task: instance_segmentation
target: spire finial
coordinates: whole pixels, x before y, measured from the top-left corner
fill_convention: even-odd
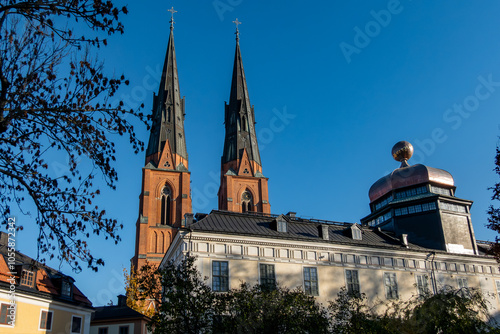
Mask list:
[[[173,5],[172,8],[166,11],[172,12],[171,13],[170,28],[172,30],[173,30],[174,20],[174,16],[173,18],[174,13],[178,12],[175,10],[174,9]]]
[[[235,23],[236,27],[236,33],[235,31],[236,37],[237,42],[239,39],[239,31],[238,26],[241,24],[240,20],[239,22],[237,17],[235,21],[232,22]]]
[[[414,150],[412,144],[406,141],[399,141],[399,142],[395,144],[392,150],[392,152],[393,158],[397,161],[401,162],[401,164],[400,168],[408,167],[410,166],[407,161],[408,160],[410,159],[413,154]]]

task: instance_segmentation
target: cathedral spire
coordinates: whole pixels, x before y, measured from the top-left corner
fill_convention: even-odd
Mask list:
[[[224,147],[221,162],[221,183],[219,191],[219,209],[238,212],[257,212],[270,213],[270,205],[268,199],[267,179],[263,175],[255,128],[255,122],[254,109],[250,102],[239,43],[239,32],[238,25],[242,23],[237,20],[233,21],[236,25],[236,46],[229,102],[225,104],[225,136]]]
[[[255,162],[261,168],[261,164],[255,129],[254,109],[251,105],[243,65],[239,42],[239,32],[238,25],[242,23],[237,18],[234,22],[236,25],[236,46],[230,95],[229,103],[225,107],[225,124],[226,132],[224,148],[222,159],[223,164],[228,162],[242,159],[244,150],[246,150],[248,155],[249,160]]]
[[[174,22],[173,15],[176,11],[172,7],[169,11],[172,15],[170,22],[170,32],[160,85],[158,93],[153,99],[153,122],[146,154],[146,164],[152,161],[156,168],[169,169],[187,169],[188,157],[184,132],[184,99],[180,97],[179,84],[173,30],[173,26]]]
[[[180,97],[178,76],[173,31],[174,20],[173,15],[176,11],[172,7],[169,11],[172,15],[170,22],[170,33],[158,94],[153,96],[153,107],[152,114],[153,122],[146,154],[146,165],[142,170],[142,186],[140,195],[139,214],[136,223],[136,245],[132,265],[134,269],[141,268],[147,261],[153,265],[159,265],[177,232],[184,223],[186,215],[192,213],[192,206],[190,184],[190,173],[188,169],[188,158],[184,133],[184,100]]]

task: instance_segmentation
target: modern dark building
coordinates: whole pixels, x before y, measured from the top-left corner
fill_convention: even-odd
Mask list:
[[[472,201],[454,197],[456,189],[452,175],[447,171],[419,164],[411,166],[407,162],[413,152],[413,148],[410,143],[404,141],[396,144],[392,152],[395,159],[401,162],[401,166],[389,174],[383,177],[373,184],[369,191],[371,214],[361,219],[362,224],[394,233],[399,238],[404,237],[423,247],[455,253],[470,254],[478,254],[470,213]]]

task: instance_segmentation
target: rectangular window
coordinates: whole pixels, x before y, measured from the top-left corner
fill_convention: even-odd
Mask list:
[[[468,288],[468,283],[467,278],[465,278],[459,277],[458,279],[457,277],[458,287],[459,289],[466,288]]]
[[[98,329],[98,334],[108,334],[108,327],[101,327],[99,328]]]
[[[398,289],[396,277],[396,273],[384,273],[384,283],[386,291],[386,298],[389,299],[398,299]]]
[[[62,296],[69,297],[71,296],[71,285],[70,283],[66,281],[62,281],[62,283],[61,292]]]
[[[47,311],[43,310],[41,311],[40,322],[40,329],[44,329],[50,331],[52,327],[52,318],[53,312],[51,311]]]
[[[20,283],[22,285],[33,287],[34,279],[34,273],[33,271],[23,270],[22,273]]]
[[[275,270],[274,265],[270,264],[260,264],[260,283],[263,287],[267,289],[274,290],[276,286]]]
[[[120,326],[119,329],[119,334],[129,334],[129,326]]]
[[[286,221],[278,220],[277,223],[277,228],[278,232],[281,232],[286,233],[287,231],[287,223]]]
[[[319,295],[318,282],[317,268],[313,267],[304,267],[304,285],[305,293],[309,295],[317,296]]]
[[[445,188],[433,186],[431,184],[431,192],[438,194],[445,195],[451,196],[450,190]]]
[[[228,277],[228,262],[222,261],[212,261],[212,285],[213,291],[224,292],[229,290]]]
[[[416,275],[417,285],[418,295],[421,296],[425,296],[429,294],[428,277],[427,275]]]
[[[82,321],[82,317],[76,316],[72,316],[72,322],[71,329],[71,333],[81,333]]]
[[[459,292],[462,297],[464,297],[468,296],[469,291],[468,290],[468,283],[467,278],[462,277],[458,277],[460,278],[457,278],[458,287],[460,290]]]
[[[10,325],[9,322],[14,319],[9,317],[9,310],[10,304],[2,304],[4,303],[0,304],[0,324],[6,325]]]
[[[347,290],[348,294],[355,296],[359,296],[360,294],[360,288],[358,272],[357,270],[346,270],[346,282]]]
[[[500,280],[496,280],[495,282],[496,282],[497,293],[500,300]]]

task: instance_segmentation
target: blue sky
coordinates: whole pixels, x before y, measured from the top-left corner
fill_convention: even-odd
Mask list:
[[[217,0],[213,1],[175,0],[128,3],[129,14],[122,19],[126,30],[124,35],[110,37],[109,46],[98,54],[109,73],[125,74],[132,83],[118,95],[132,108],[144,103],[144,112],[151,112],[153,92],[157,91],[169,33],[170,7],[175,7],[175,38],[181,95],[186,96],[186,116],[185,125],[192,183],[194,212],[209,212],[217,207],[217,193],[224,134],[224,101],[228,101],[235,44],[233,19],[240,19],[240,43],[251,102],[255,107],[256,125],[264,174],[269,180],[271,211],[277,214],[295,210],[299,216],[338,221],[357,222],[369,213],[368,189],[376,180],[399,166],[391,157],[391,148],[397,141],[407,140],[414,144],[415,154],[410,163],[421,163],[448,171],[454,176],[458,197],[473,200],[472,217],[477,240],[494,240],[495,234],[484,227],[492,192],[487,189],[499,179],[493,171],[493,160],[500,130],[500,3],[496,1],[410,1],[307,1]],[[133,256],[144,153],[135,156],[125,140],[119,139],[116,166],[120,174],[117,191],[105,190],[99,201],[101,206],[125,225],[121,234],[123,241],[117,246],[96,237],[90,244],[107,263],[97,274],[87,270],[73,276],[84,293],[97,305],[105,304],[123,292],[122,268],[129,268],[129,260]],[[29,255],[36,256],[36,231],[27,228],[18,237],[18,249]],[[64,173],[67,163],[62,157],[50,164],[56,173]],[[148,131],[139,125],[136,134],[146,142],[149,137]],[[29,227],[29,217],[17,216],[19,223]],[[71,275],[70,269],[63,265],[61,269]],[[49,262],[54,267],[59,269],[59,262]]]

